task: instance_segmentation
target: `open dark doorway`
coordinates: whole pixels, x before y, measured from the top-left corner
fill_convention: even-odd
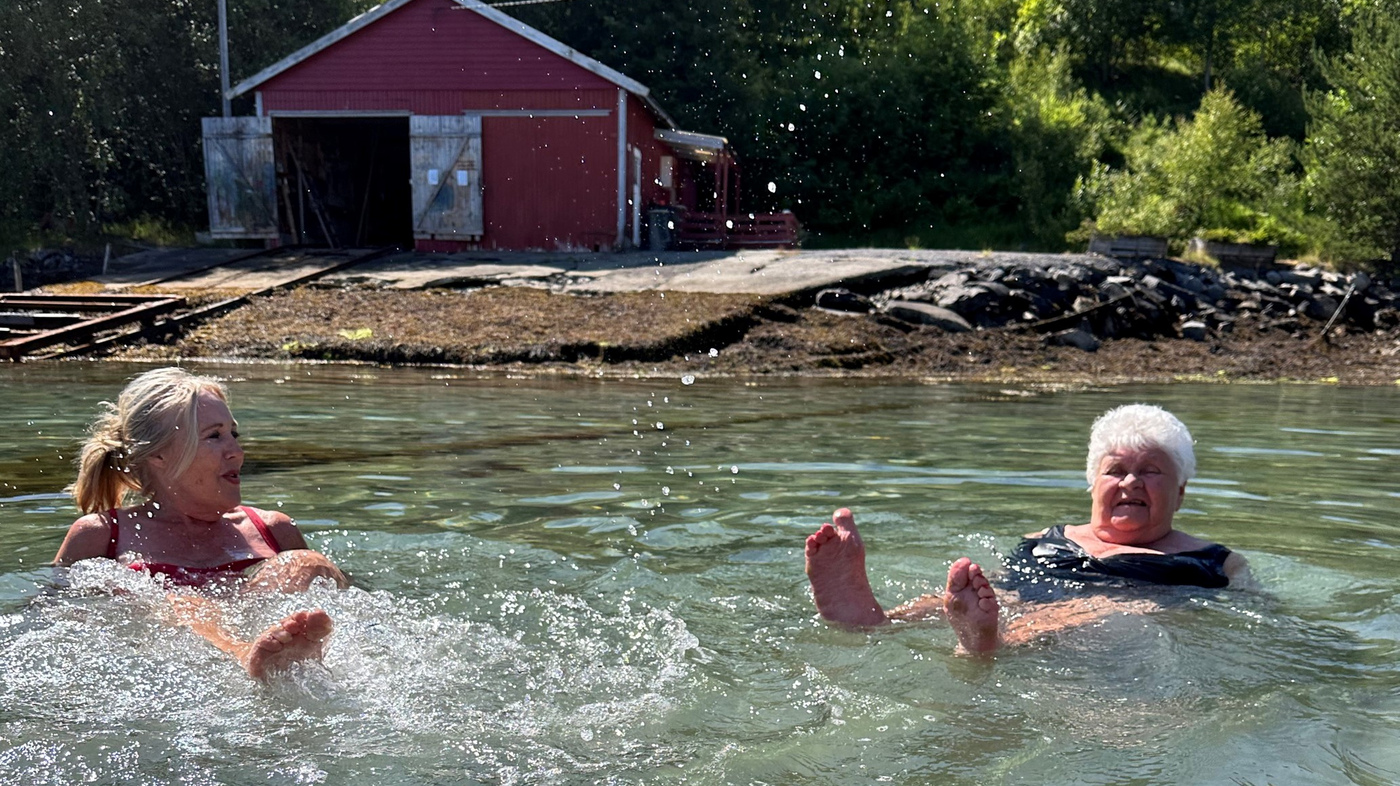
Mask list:
[[[277,162],[280,231],[293,242],[334,247],[413,245],[408,118],[402,117],[276,117],[273,123],[274,151]]]

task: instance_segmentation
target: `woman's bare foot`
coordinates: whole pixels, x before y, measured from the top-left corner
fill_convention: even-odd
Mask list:
[[[262,632],[250,645],[243,663],[250,676],[261,680],[267,678],[271,672],[282,670],[294,662],[321,657],[325,639],[330,635],[334,623],[323,609],[296,612]]]
[[[815,605],[823,618],[845,625],[870,626],[886,622],[885,613],[876,600],[868,580],[865,564],[865,550],[850,510],[843,508],[834,512],[832,522],[823,524],[817,532],[807,538],[805,547],[806,571],[811,583]]]
[[[971,562],[969,558],[964,557],[957,560],[950,566],[946,590],[943,596],[945,612],[963,648],[971,653],[990,653],[999,646],[999,606],[995,593],[979,566]]]

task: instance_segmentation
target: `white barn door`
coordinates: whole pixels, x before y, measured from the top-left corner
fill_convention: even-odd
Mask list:
[[[484,230],[481,184],[481,141],[482,121],[479,115],[455,116],[410,116],[410,147],[412,174],[412,198],[415,239],[480,240]]]
[[[220,239],[278,239],[275,167],[273,153],[271,117],[216,117],[202,119],[203,145],[211,236]]]

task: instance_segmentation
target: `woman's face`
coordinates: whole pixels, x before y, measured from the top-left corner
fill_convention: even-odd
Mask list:
[[[1093,503],[1091,523],[1097,536],[1102,540],[1121,545],[1139,545],[1153,542],[1171,533],[1173,514],[1180,508],[1185,489],[1185,483],[1178,483],[1176,469],[1169,455],[1158,447],[1138,450],[1127,448],[1111,451],[1101,460],[1092,491]]]
[[[214,394],[205,392],[199,395],[196,412],[198,424],[197,445],[192,462],[181,475],[173,477],[167,475],[175,458],[160,452],[151,461],[158,474],[156,501],[185,512],[222,513],[236,508],[241,502],[241,467],[245,454],[239,443],[234,419],[226,403]]]

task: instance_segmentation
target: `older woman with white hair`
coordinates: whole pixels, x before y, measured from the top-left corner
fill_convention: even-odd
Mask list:
[[[261,679],[293,662],[318,657],[333,625],[323,609],[296,612],[246,641],[225,625],[213,595],[235,592],[303,592],[320,578],[344,589],[347,577],[326,557],[309,549],[301,532],[286,514],[241,505],[241,472],[244,456],[225,388],[213,379],[195,376],[175,367],[142,373],[128,384],[114,404],[106,404],[78,458],[78,477],[69,489],[84,515],[72,524],[54,560],[61,567],[86,559],[106,558],[150,575],[170,590],[171,617],[235,658],[251,676]]]
[[[1053,584],[1055,579],[1098,585],[1190,585],[1217,589],[1243,581],[1248,574],[1244,558],[1228,549],[1173,529],[1173,519],[1196,468],[1191,435],[1182,422],[1163,409],[1145,404],[1114,408],[1096,420],[1091,431],[1086,473],[1092,499],[1090,519],[1086,524],[1053,527],[1024,537],[1008,563],[1008,577],[1025,588]],[[891,620],[910,620],[945,614],[957,634],[962,648],[971,653],[991,653],[1003,645],[1022,643],[1038,635],[1090,622],[1114,611],[1137,606],[1094,601],[1086,596],[1040,603],[1008,623],[1002,620],[999,598],[979,566],[965,557],[952,562],[944,594],[924,596],[887,612],[876,602],[864,565],[865,550],[850,511],[843,508],[806,541],[806,567],[819,613],[828,620],[850,626],[875,626]]]

